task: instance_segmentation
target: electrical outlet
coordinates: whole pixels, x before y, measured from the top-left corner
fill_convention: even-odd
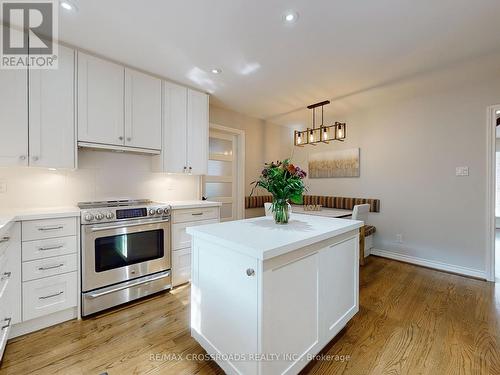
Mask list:
[[[401,234],[396,234],[396,241],[401,244],[403,243],[403,235]]]

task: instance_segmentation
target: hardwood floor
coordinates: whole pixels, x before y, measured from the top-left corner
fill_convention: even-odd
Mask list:
[[[371,256],[361,273],[360,312],[322,353],[325,357],[308,365],[303,374],[500,374],[500,285],[444,273]],[[110,374],[223,374],[215,363],[208,361],[177,360],[194,354],[201,355],[205,352],[190,336],[188,325],[189,311],[189,287],[182,287],[169,294],[165,294],[83,321],[72,321],[13,340],[7,347],[0,374]]]

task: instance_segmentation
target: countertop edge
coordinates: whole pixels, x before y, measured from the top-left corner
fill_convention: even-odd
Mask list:
[[[220,238],[220,237],[199,231],[198,227],[189,227],[185,229],[187,233],[208,241],[219,244],[223,246],[228,247],[238,252],[259,260],[263,261],[282,255],[327,239],[335,237],[340,235],[360,228],[363,226],[363,222],[353,220],[352,224],[346,225],[345,227],[336,229],[325,233],[290,244],[269,249],[263,248],[254,248],[245,246],[240,243]]]

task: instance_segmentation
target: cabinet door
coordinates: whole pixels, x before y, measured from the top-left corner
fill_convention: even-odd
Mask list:
[[[198,175],[207,174],[208,168],[208,140],[209,136],[208,132],[209,128],[208,108],[208,95],[192,90],[188,90],[187,130],[187,160],[189,172]]]
[[[322,339],[324,344],[329,341],[339,332],[358,310],[358,294],[359,286],[358,271],[359,273],[358,256],[359,251],[358,242],[358,237],[324,248],[319,252],[320,260],[319,264],[320,270],[320,278],[319,282],[320,292],[320,331],[325,335]]]
[[[28,74],[27,70],[0,70],[0,166],[14,166],[27,165],[28,161],[28,103],[27,80]]]
[[[248,358],[250,354],[258,353],[258,336],[259,302],[258,293],[260,272],[258,260],[226,248],[217,244],[195,238],[193,243],[192,276],[193,283],[191,297],[191,329],[208,341],[221,353],[231,353],[244,355]],[[236,373],[245,374],[256,374],[258,363],[254,361],[247,361],[229,360]],[[255,274],[249,273],[253,269]]]
[[[114,145],[124,145],[124,68],[120,66],[83,53],[78,53],[78,141]]]
[[[161,113],[162,109],[161,84],[161,80],[133,70],[126,69],[125,76],[125,145],[133,147],[161,150]]]
[[[164,82],[164,120],[163,143],[162,154],[163,152],[163,171],[173,173],[182,173],[186,171],[187,165],[186,157],[187,153],[186,145],[187,139],[187,88],[168,82]]]
[[[51,70],[35,69],[29,71],[29,143],[30,165],[34,166],[58,168],[75,168],[75,152],[76,148],[75,137],[75,70],[74,51],[63,46],[59,46],[59,52],[58,69]]]
[[[9,274],[9,278],[6,291],[7,304],[9,308],[9,314],[12,319],[11,324],[16,324],[22,321],[21,310],[21,227],[20,223],[15,223],[9,231],[7,235],[10,237],[8,248],[6,249],[7,261],[7,265],[6,270]]]

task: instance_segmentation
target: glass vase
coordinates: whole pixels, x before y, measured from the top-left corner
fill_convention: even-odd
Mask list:
[[[286,199],[274,199],[272,205],[273,216],[276,224],[287,224],[289,220],[291,211],[291,206]]]

